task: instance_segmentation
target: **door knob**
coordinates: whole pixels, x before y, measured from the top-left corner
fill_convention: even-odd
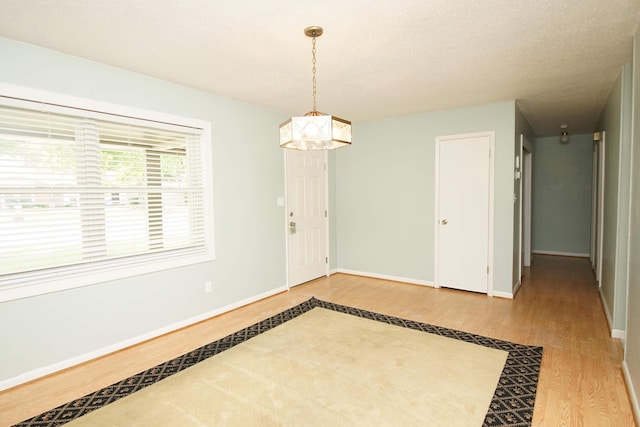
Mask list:
[[[441,224],[444,225],[445,225],[449,222],[445,219],[443,219],[442,221],[441,219]]]

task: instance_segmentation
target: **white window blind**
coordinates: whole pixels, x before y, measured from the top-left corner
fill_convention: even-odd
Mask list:
[[[9,105],[0,105],[0,290],[61,278],[119,270],[146,264],[156,264],[160,270],[168,261],[183,257],[213,257],[207,236],[203,160],[203,129],[50,104],[15,100]]]

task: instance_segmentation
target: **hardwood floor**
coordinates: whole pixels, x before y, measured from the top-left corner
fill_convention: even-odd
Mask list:
[[[520,343],[544,346],[544,353],[533,421],[534,426],[635,426],[621,368],[623,352],[621,342],[610,337],[596,284],[587,259],[544,256],[534,257],[533,266],[525,272],[523,284],[514,301],[466,292],[433,288],[341,274],[319,279],[296,287],[291,290],[178,331],[27,384],[0,393],[0,425],[5,426],[13,424],[96,390],[245,327],[314,296],[332,302]]]

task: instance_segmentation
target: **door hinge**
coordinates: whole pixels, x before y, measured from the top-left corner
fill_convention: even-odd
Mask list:
[[[325,257],[325,263],[328,264],[328,257]]]
[[[328,213],[326,209],[325,211],[325,218],[329,217],[328,216]]]
[[[487,276],[489,273],[489,265],[488,267],[487,265],[486,270]]]

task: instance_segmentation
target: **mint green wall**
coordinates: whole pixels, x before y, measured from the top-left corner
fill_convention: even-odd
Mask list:
[[[624,364],[630,380],[631,395],[635,398],[634,407],[638,409],[637,397],[640,396],[640,67],[640,32],[637,32],[634,37],[633,74],[633,96],[634,114],[632,118],[633,124],[631,178],[632,185],[630,203],[630,231],[628,284],[625,353],[625,359]]]
[[[495,176],[494,291],[511,294],[512,288],[513,214],[514,115],[515,101],[428,113],[354,125],[354,146],[336,152],[337,237],[339,244],[338,267],[343,269],[432,282],[434,278],[434,172],[435,138],[439,136],[492,130],[496,131]]]
[[[629,221],[630,161],[631,142],[630,138],[631,90],[631,64],[623,66],[612,88],[597,125],[597,129],[606,133],[605,154],[604,227],[601,288],[612,322],[612,329],[625,330],[627,282],[628,227]]]
[[[582,256],[589,256],[591,240],[592,166],[593,134],[571,134],[569,143],[563,144],[559,142],[559,136],[534,138],[532,142],[534,149],[532,187],[532,251],[552,252]]]
[[[48,50],[0,38],[1,82],[211,121],[213,145],[216,261],[192,266],[4,303],[0,303],[0,346],[2,353],[0,368],[0,381],[93,351],[285,286],[285,253],[283,208],[276,205],[277,197],[284,196],[284,166],[282,150],[278,146],[278,124],[285,119],[285,115],[236,101]],[[213,292],[204,294],[204,280],[213,280]]]
[[[216,261],[3,303],[0,307],[0,346],[3,350],[0,368],[0,381],[82,356],[160,329],[285,287],[285,249],[284,210],[275,203],[284,193],[284,160],[277,142],[277,125],[287,117],[281,113],[38,47],[0,38],[0,54],[5,60],[0,68],[0,82],[211,121],[213,144]],[[434,145],[435,136],[494,130],[496,135],[494,266],[494,291],[509,294],[512,290],[514,119],[515,101],[497,103],[354,125],[355,146],[329,154],[330,252],[332,268],[342,268],[433,281]],[[204,281],[213,281],[213,293],[204,294]]]

